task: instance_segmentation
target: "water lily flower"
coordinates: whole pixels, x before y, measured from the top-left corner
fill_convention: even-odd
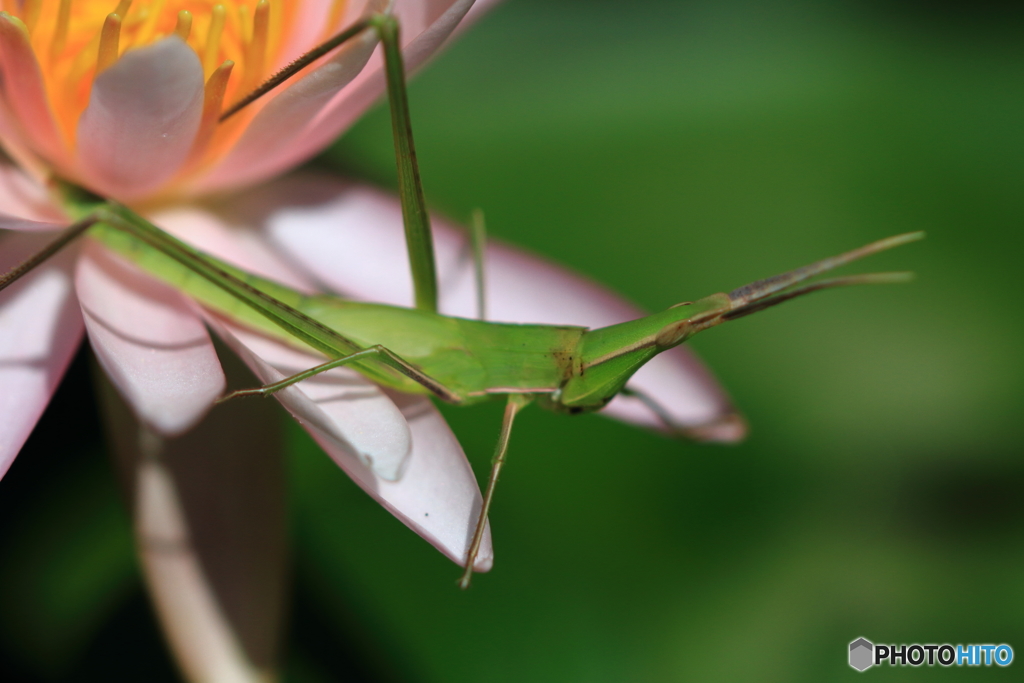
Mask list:
[[[0,269],[6,270],[50,239],[49,229],[68,220],[40,183],[51,173],[134,206],[183,240],[248,270],[310,293],[320,288],[381,301],[408,304],[409,286],[400,244],[400,211],[396,198],[320,176],[299,176],[275,180],[255,191],[204,204],[198,197],[262,182],[306,159],[332,140],[384,91],[382,65],[370,33],[339,49],[222,127],[216,124],[221,108],[316,43],[386,3],[260,0],[250,12],[231,0],[122,0],[114,7],[99,0],[21,0],[16,16],[0,12],[0,141],[21,168],[0,164],[0,229]],[[89,241],[59,256],[0,294],[0,407],[7,425],[0,435],[0,476],[6,470],[49,400],[85,329],[101,365],[140,419],[161,435],[180,435],[198,422],[224,390],[224,378],[206,328],[212,326],[264,381],[272,381],[318,361],[204,311],[180,293]],[[478,486],[458,443],[429,399],[386,392],[351,371],[339,368],[276,394],[341,467],[384,506],[456,562],[463,562],[480,498]],[[495,320],[604,325],[639,316],[640,312],[597,285],[516,249],[492,243],[487,255],[491,286],[487,302]],[[674,423],[710,440],[731,441],[741,437],[744,427],[713,379],[685,349],[664,354],[637,375],[636,386],[665,408]],[[441,45],[472,5],[472,0],[396,0],[391,8],[401,21],[407,66],[414,69]],[[469,276],[459,229],[438,225],[437,247],[444,313],[471,315]],[[645,402],[620,397],[606,412],[656,429],[665,423]],[[474,567],[485,571],[493,561],[489,534]]]
[[[413,69],[434,53],[472,8],[473,0],[261,0],[250,6],[230,0],[11,0],[0,14],[0,142],[9,159],[0,161],[0,273],[39,250],[69,218],[45,187],[53,174],[130,205],[178,237],[240,267],[305,292],[326,291],[406,305],[412,290],[403,255],[400,209],[395,197],[325,176],[273,177],[314,155],[356,119],[384,90],[382,61],[369,31],[310,67],[224,125],[217,125],[218,113],[277,69],[363,15],[388,9],[400,18],[406,66]],[[86,331],[97,359],[125,403],[149,431],[169,439],[193,429],[225,389],[224,374],[207,331],[211,327],[267,383],[317,363],[319,359],[270,340],[203,310],[181,293],[87,239],[52,259],[0,294],[0,478],[10,465],[44,409]],[[284,558],[274,541],[244,549],[210,541],[210,527],[231,535],[216,519],[199,529],[187,528],[211,508],[180,485],[185,481],[230,482],[234,500],[275,518],[266,488],[237,475],[250,460],[237,454],[211,469],[193,440],[165,440],[167,461],[149,459],[137,468],[133,507],[143,567],[172,648],[190,681],[269,680],[274,668],[237,638],[243,631],[253,635],[251,608],[232,614],[240,590],[216,591],[240,566],[276,567],[245,586],[267,609],[258,633],[269,644],[280,627],[274,596],[281,594]],[[276,395],[340,467],[393,514],[453,560],[463,564],[480,504],[479,487],[459,443],[429,399],[383,390],[349,369],[337,369],[288,388]],[[513,247],[492,243],[487,250],[489,316],[495,320],[605,325],[640,316],[641,312],[599,286]],[[663,406],[672,423],[708,440],[731,441],[742,437],[743,425],[714,379],[685,348],[660,355],[636,376],[633,385]],[[472,316],[474,308],[464,231],[436,222],[442,312]],[[665,428],[663,416],[635,398],[617,398],[604,412],[648,427]],[[488,531],[473,568],[486,572],[494,558]],[[223,408],[188,439],[225,422]],[[481,0],[471,11],[478,15],[491,1]],[[209,556],[231,553],[230,564]],[[238,190],[268,180],[259,190]],[[215,203],[201,197],[220,192]]]
[[[0,13],[0,70],[4,95],[0,104],[0,141],[21,169],[0,165],[0,226],[9,230],[0,241],[0,268],[6,270],[53,238],[47,232],[68,219],[43,186],[52,173],[150,213],[193,196],[258,182],[306,159],[332,140],[384,91],[382,64],[370,31],[320,61],[224,126],[216,125],[219,112],[279,68],[361,16],[388,8],[387,3],[332,0],[259,1],[247,11],[240,2],[161,0],[112,3],[95,0],[23,0],[14,14]],[[140,418],[159,434],[175,436],[196,425],[224,389],[224,379],[200,311],[178,292],[123,262],[98,244],[86,243],[75,253],[62,254],[0,295],[2,406],[7,426],[0,434],[0,475],[6,471],[51,396],[85,329],[101,365]],[[454,561],[463,561],[468,527],[479,506],[479,488],[460,448],[431,403],[423,398],[398,404],[375,386],[348,372],[329,375],[280,398],[364,488]],[[420,63],[439,47],[472,5],[471,0],[404,1],[390,7],[403,25],[403,47],[410,67]],[[228,232],[213,219],[197,231],[182,229],[184,238],[246,268],[305,290],[313,290],[312,281],[245,234]],[[265,376],[310,363],[290,349],[267,344],[224,321],[213,322]],[[480,570],[489,568],[489,545],[477,564]]]

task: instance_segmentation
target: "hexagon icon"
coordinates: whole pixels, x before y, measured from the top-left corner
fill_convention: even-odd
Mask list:
[[[859,671],[863,671],[873,665],[873,644],[869,641],[862,637],[850,643],[849,648],[849,665]]]

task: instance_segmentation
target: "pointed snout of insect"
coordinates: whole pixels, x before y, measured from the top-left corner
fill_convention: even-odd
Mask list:
[[[735,319],[773,306],[791,299],[824,289],[869,284],[891,284],[908,282],[914,278],[913,272],[895,272],[873,273],[831,278],[809,282],[812,278],[862,258],[905,244],[923,239],[925,232],[914,232],[894,236],[874,242],[854,250],[775,276],[754,282],[729,293],[730,310],[722,315],[720,322]]]

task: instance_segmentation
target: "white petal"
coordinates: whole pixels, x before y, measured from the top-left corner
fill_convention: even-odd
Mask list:
[[[32,273],[0,293],[0,412],[4,425],[0,432],[0,478],[5,473],[40,417],[57,386],[80,341],[83,329],[80,311],[73,291],[70,271],[74,253],[68,252],[55,257]],[[0,272],[4,272],[37,251],[51,239],[52,235],[7,234],[0,236]]]
[[[76,268],[76,284],[92,346],[104,370],[141,419],[164,435],[180,434],[194,425],[223,392],[225,381],[219,362],[205,327],[193,311],[191,302],[178,292],[116,256],[96,243],[88,242]]]
[[[322,374],[274,394],[332,458],[363,489],[393,513],[400,520],[456,562],[464,563],[481,502],[479,487],[462,450],[441,416],[427,398],[385,393],[353,371],[341,368]],[[271,382],[322,362],[210,316],[211,324],[264,382]],[[492,565],[493,557],[489,529],[475,567],[484,572]]]
[[[454,561],[464,566],[482,502],[477,482],[460,444],[440,413],[427,397],[388,392],[408,420],[413,439],[413,451],[407,471],[400,482],[382,482],[378,489],[383,504]],[[490,524],[487,520],[483,539],[473,570],[480,572],[489,571],[494,563]]]
[[[103,194],[126,200],[142,196],[172,177],[187,157],[200,123],[204,96],[203,70],[196,53],[175,35],[150,46],[129,51],[113,65],[98,75],[93,84],[89,104],[79,120],[78,145],[82,181]]]
[[[354,371],[343,367],[317,375],[274,394],[304,427],[328,440],[347,456],[350,463],[338,462],[348,471],[349,467],[368,469],[381,479],[394,480],[400,477],[411,450],[411,436],[406,421],[394,404],[379,388]],[[303,353],[214,317],[210,316],[211,325],[265,383],[274,382],[322,363],[324,359]]]
[[[282,179],[234,202],[236,213],[267,233],[268,238],[329,288],[356,298],[406,306],[412,305],[412,283],[407,260],[400,205],[397,198],[364,186],[346,185],[327,176],[304,174]],[[595,328],[641,317],[645,313],[611,291],[567,269],[519,249],[491,240],[487,249],[487,318],[495,321],[578,325]],[[746,429],[723,390],[693,353],[681,347],[656,357],[637,373],[629,384],[660,404],[678,426],[696,430],[696,435],[705,440],[731,442],[742,438]],[[441,311],[447,314],[468,317],[476,316],[475,280],[465,232],[434,217],[435,250],[438,267]],[[638,399],[618,396],[602,413],[651,428],[665,429],[657,414]]]

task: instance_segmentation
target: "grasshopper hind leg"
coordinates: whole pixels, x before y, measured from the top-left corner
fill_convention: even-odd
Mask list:
[[[467,554],[464,572],[457,583],[462,590],[469,588],[477,555],[484,536],[488,514],[498,478],[505,462],[508,445],[514,420],[519,411],[532,401],[532,397],[524,394],[510,394],[506,405],[499,437],[480,511],[470,546]]]

